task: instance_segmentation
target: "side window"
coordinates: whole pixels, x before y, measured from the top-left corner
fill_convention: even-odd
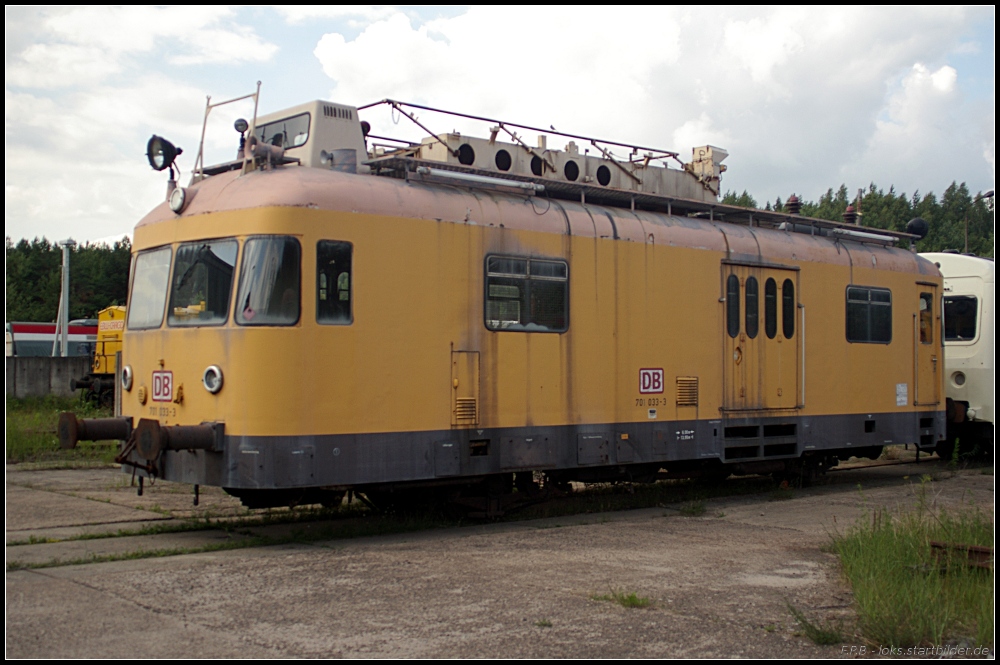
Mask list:
[[[727,324],[727,330],[728,334],[731,338],[735,338],[739,334],[740,326],[740,289],[739,278],[732,273],[727,280],[726,298]]]
[[[891,292],[886,289],[859,287],[848,287],[846,296],[847,302],[847,320],[846,333],[848,342],[871,343],[890,343],[892,334],[892,315]]]
[[[768,339],[775,339],[777,332],[777,286],[774,278],[767,278],[765,285],[765,331]]]
[[[977,333],[978,299],[974,296],[944,296],[944,339],[949,342],[968,341],[975,340]]]
[[[759,291],[758,282],[755,277],[747,277],[745,291],[745,323],[747,336],[752,340],[757,337],[759,326]]]
[[[919,296],[919,323],[920,339],[921,343],[928,344],[933,343],[933,297],[931,293],[922,292]]]
[[[352,307],[352,245],[346,242],[328,241],[320,241],[317,245],[317,295],[316,314],[317,322],[324,324],[349,324],[353,322]]]
[[[783,334],[786,339],[792,338],[794,334],[795,324],[795,302],[794,285],[791,279],[785,279],[782,288],[782,320]]]
[[[568,329],[568,263],[560,261],[507,257],[489,256],[486,260],[485,324],[489,330],[563,332]]]
[[[299,320],[300,304],[300,262],[301,252],[298,240],[285,236],[259,236],[249,238],[244,245],[235,315],[236,322],[241,325],[256,326],[282,326],[293,325]]]

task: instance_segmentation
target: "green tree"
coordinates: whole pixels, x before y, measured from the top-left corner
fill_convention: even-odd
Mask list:
[[[6,320],[53,322],[57,316],[61,285],[62,249],[43,238],[30,241],[23,239],[14,244],[10,237],[5,238],[6,268]],[[112,304],[124,304],[127,296],[131,246],[126,238],[112,246],[85,244],[70,251],[70,319],[95,317],[98,311]]]
[[[727,205],[731,205],[756,209],[758,206],[756,199],[752,196],[744,189],[742,193],[738,195],[732,191],[728,191],[723,197],[721,202]]]

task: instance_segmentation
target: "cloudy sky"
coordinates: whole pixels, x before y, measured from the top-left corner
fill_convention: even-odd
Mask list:
[[[795,193],[811,200],[844,182],[852,191],[872,183],[901,192],[940,193],[953,181],[966,182],[973,192],[993,189],[995,180],[995,8],[716,8],[563,9],[339,7],[260,8],[176,7],[6,8],[5,13],[5,235],[98,241],[119,238],[165,196],[165,176],[150,169],[143,154],[150,134],[164,135],[185,150],[178,160],[186,184],[196,154],[207,94],[218,101],[250,93],[261,80],[260,113],[266,113],[318,98],[358,106],[386,97],[570,132],[678,151],[688,159],[692,146],[710,144],[729,150],[723,190],[748,191],[761,202]],[[206,141],[207,163],[230,159],[238,141],[231,120],[253,113],[247,102],[212,111]],[[376,133],[418,140],[424,133],[380,110],[366,116]],[[437,133],[453,129],[485,136],[487,130],[424,112],[419,118]]]

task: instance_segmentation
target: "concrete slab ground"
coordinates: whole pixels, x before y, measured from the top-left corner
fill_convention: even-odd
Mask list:
[[[699,516],[684,515],[678,506],[430,530],[412,533],[21,570],[7,572],[6,650],[8,658],[89,657],[349,657],[418,658],[509,657],[601,658],[718,657],[805,658],[849,656],[843,645],[818,647],[801,635],[787,608],[789,603],[816,621],[852,620],[851,594],[841,578],[835,556],[825,550],[832,533],[849,526],[875,506],[906,507],[921,501],[945,507],[971,502],[992,512],[994,493],[992,470],[952,471],[939,462],[843,472],[829,486],[707,500]],[[109,488],[115,472],[38,472],[30,477],[7,469],[8,516],[17,513],[18,534],[80,533],[103,525],[86,520],[112,519],[103,528],[156,523],[190,507],[190,494],[163,486],[147,497],[160,510],[133,501],[135,488]],[[194,532],[7,546],[7,560],[132,551],[219,542],[219,531]],[[633,592],[652,601],[647,609],[629,609],[598,598],[618,591]],[[249,529],[246,534],[280,534],[287,525]],[[240,510],[221,499],[214,509]],[[102,502],[108,492],[118,496],[111,504]],[[91,512],[90,503],[108,512]]]

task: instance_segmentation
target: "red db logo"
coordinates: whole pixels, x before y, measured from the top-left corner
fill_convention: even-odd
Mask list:
[[[663,370],[662,368],[655,369],[639,369],[639,392],[644,394],[653,393],[663,393],[664,389]]]
[[[173,397],[172,390],[172,372],[168,371],[154,371],[152,374],[152,381],[153,385],[152,394],[152,399],[155,401],[167,402],[172,401]]]

